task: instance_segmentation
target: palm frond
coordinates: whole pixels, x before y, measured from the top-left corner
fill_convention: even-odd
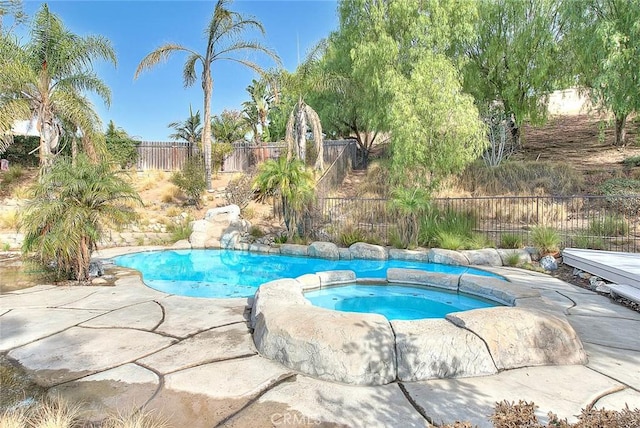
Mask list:
[[[168,43],[159,47],[144,57],[139,64],[134,75],[134,79],[137,79],[140,74],[144,71],[152,68],[159,64],[168,60],[172,54],[179,52],[186,52],[192,54],[198,55],[197,53],[181,45],[172,43]]]
[[[197,81],[196,64],[200,59],[200,55],[194,54],[190,54],[187,59],[184,65],[183,70],[183,83],[186,88],[192,85]]]

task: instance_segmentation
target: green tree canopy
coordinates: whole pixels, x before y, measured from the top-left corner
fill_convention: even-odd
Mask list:
[[[574,73],[578,78],[579,85],[589,89],[594,104],[611,110],[615,117],[615,146],[625,145],[625,129],[627,118],[632,112],[640,112],[640,0],[582,0],[567,3],[565,10],[569,25],[566,44],[573,52]]]
[[[449,59],[463,43],[471,37],[473,28],[472,23],[476,13],[475,4],[467,1],[446,0],[435,2],[423,2],[415,0],[399,0],[391,2],[368,0],[346,0],[340,3],[340,26],[338,32],[349,42],[352,65],[350,78],[359,85],[363,108],[361,116],[373,129],[390,133],[392,141],[392,180],[402,186],[433,186],[442,176],[459,170],[466,164],[478,156],[485,143],[484,129],[471,98],[462,94],[461,79],[454,62]]]
[[[108,124],[105,134],[105,142],[108,155],[117,165],[124,169],[132,166],[136,164],[138,157],[137,145],[138,146],[140,142],[134,139],[121,127],[116,127],[115,123],[111,120]]]
[[[475,24],[475,36],[464,45],[465,64],[464,69],[465,90],[473,95],[479,104],[485,109],[494,102],[500,102],[506,115],[514,119],[516,138],[519,127],[526,119],[536,124],[545,120],[547,109],[547,95],[553,91],[558,80],[564,77],[566,70],[562,65],[562,55],[559,45],[562,27],[560,11],[563,3],[556,0],[480,0],[479,5],[479,14]]]
[[[115,65],[116,57],[109,40],[99,36],[89,36],[81,37],[70,32],[56,15],[50,12],[45,3],[37,12],[31,25],[30,38],[26,45],[21,45],[13,38],[3,35],[0,44],[0,134],[7,133],[16,120],[34,120],[40,136],[40,165],[49,165],[52,161],[51,153],[58,145],[63,127],[67,127],[69,133],[81,132],[85,147],[92,143],[92,138],[102,133],[100,120],[86,93],[93,92],[108,104],[110,100],[110,90],[91,69],[96,60],[107,60]],[[95,150],[90,149],[89,154],[95,158]]]
[[[189,117],[185,120],[181,122],[180,121],[172,122],[168,125],[169,128],[173,128],[175,132],[168,137],[176,141],[184,141],[189,143],[190,154],[193,155],[197,152],[197,148],[198,142],[200,142],[202,138],[202,128],[201,119],[199,111],[194,114],[190,105],[189,112]]]

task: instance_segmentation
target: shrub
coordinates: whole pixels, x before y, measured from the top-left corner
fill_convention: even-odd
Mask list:
[[[499,166],[490,168],[480,161],[470,165],[460,176],[460,183],[467,190],[475,193],[489,195],[512,194],[533,194],[541,188],[548,194],[577,194],[583,189],[584,181],[582,174],[564,164],[547,162],[523,161],[510,161],[502,162]]]
[[[221,169],[227,156],[228,156],[232,153],[234,149],[232,144],[227,142],[216,142],[212,144],[212,149],[211,153],[212,163],[212,167],[214,174],[217,174]]]
[[[188,240],[191,235],[193,231],[192,223],[193,219],[188,217],[177,222],[173,222],[167,226],[167,230],[171,235],[171,240],[174,242],[187,239]]]
[[[440,231],[437,235],[437,245],[439,248],[453,250],[457,250],[465,248],[465,245],[467,241],[467,238],[459,235],[452,232],[444,231]]]
[[[345,247],[349,247],[353,244],[357,242],[364,242],[367,238],[365,233],[360,229],[356,228],[352,226],[348,226],[343,229],[340,235],[339,241],[341,245]]]
[[[632,167],[640,167],[640,155],[636,155],[623,159],[623,164],[627,167],[631,168]]]
[[[421,225],[419,243],[424,246],[430,247],[435,245],[443,248],[440,236],[441,234],[454,235],[463,241],[470,239],[473,235],[473,231],[477,223],[476,217],[470,212],[459,212],[451,209],[441,210],[433,209],[422,218]]]
[[[610,179],[601,184],[599,188],[602,194],[608,196],[607,200],[612,206],[630,214],[634,215],[640,211],[640,180],[636,179],[620,178],[613,178],[615,179]]]
[[[507,249],[518,249],[524,247],[522,237],[519,235],[510,233],[506,233],[501,235],[500,240],[500,247]]]
[[[20,165],[11,165],[8,170],[0,174],[0,181],[1,187],[5,188],[17,182],[22,178],[25,173],[24,168]]]
[[[173,174],[170,181],[183,191],[191,203],[199,207],[202,194],[206,188],[206,183],[202,159],[196,156],[193,156],[187,160],[183,166],[182,171],[176,172]]]
[[[505,261],[508,267],[509,266],[514,267],[519,265],[520,263],[520,255],[516,253],[511,253],[513,254],[509,254],[506,258]]]
[[[589,249],[602,250],[606,248],[604,240],[599,236],[593,236],[588,233],[588,231],[582,231],[573,237],[572,246],[583,249]]]
[[[629,225],[623,216],[619,215],[608,215],[602,218],[591,220],[589,227],[590,232],[594,235],[603,237],[626,236],[629,231]]]
[[[260,238],[264,236],[265,234],[263,230],[260,227],[256,226],[252,226],[249,231],[249,233],[252,237],[256,238]]]
[[[532,241],[541,254],[547,254],[554,253],[559,251],[560,238],[556,230],[550,227],[539,226],[533,228],[531,233],[531,237]]]
[[[15,230],[18,226],[18,211],[9,209],[11,210],[1,211],[0,214],[0,229],[10,229]]]
[[[255,170],[251,170],[246,173],[238,176],[234,178],[230,181],[225,189],[225,199],[228,204],[235,204],[242,210],[247,207],[247,206],[254,196],[253,184],[255,177]]]
[[[245,207],[241,212],[243,218],[247,220],[251,220],[256,217],[257,214],[255,208],[249,207]]]
[[[481,233],[472,233],[472,235],[466,239],[465,246],[468,249],[473,249],[492,248],[496,245],[485,235]]]

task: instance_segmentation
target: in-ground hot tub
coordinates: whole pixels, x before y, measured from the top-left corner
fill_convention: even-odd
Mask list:
[[[396,380],[409,381],[494,374],[498,371],[526,366],[564,364],[584,364],[587,358],[579,339],[560,311],[549,310],[549,303],[543,300],[537,291],[498,279],[465,274],[453,275],[406,269],[388,269],[387,282],[442,288],[486,298],[506,306],[450,313],[444,319],[426,319],[407,321],[391,321],[379,314],[343,312],[313,306],[304,296],[304,291],[357,283],[353,271],[333,271],[274,281],[261,285],[256,293],[251,317],[255,345],[261,354],[293,369],[321,379],[351,384],[372,385],[386,384]]]

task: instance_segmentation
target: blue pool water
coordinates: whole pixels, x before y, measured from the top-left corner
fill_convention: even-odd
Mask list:
[[[397,260],[334,260],[255,253],[242,251],[213,250],[168,250],[138,253],[120,256],[113,259],[116,265],[135,269],[141,272],[145,283],[152,288],[168,293],[196,297],[224,298],[229,297],[246,297],[253,296],[259,285],[272,280],[284,278],[294,278],[304,274],[332,270],[353,270],[358,278],[374,278],[385,279],[387,268],[409,268],[435,272],[459,274],[467,272],[479,275],[500,277],[489,272],[466,267]]]
[[[344,286],[332,287],[305,293],[305,297],[315,305],[324,308],[348,312],[371,313],[378,313],[390,320],[412,320],[428,318],[444,318],[447,313],[497,306],[497,303],[463,294],[442,290],[404,285],[350,285]]]

